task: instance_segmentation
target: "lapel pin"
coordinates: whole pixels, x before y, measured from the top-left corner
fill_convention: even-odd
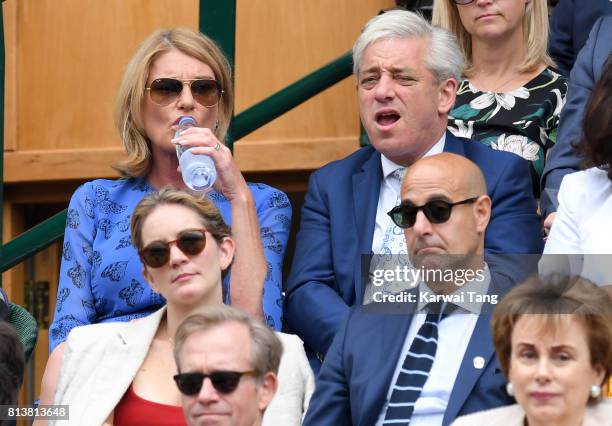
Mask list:
[[[473,362],[474,368],[479,369],[480,369],[484,368],[485,362],[484,358],[480,356],[477,356],[473,358]]]

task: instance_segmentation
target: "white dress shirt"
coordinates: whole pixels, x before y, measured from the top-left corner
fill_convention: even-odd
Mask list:
[[[386,213],[396,206],[400,196],[399,188],[394,185],[390,176],[395,170],[404,167],[395,163],[383,155],[381,155],[382,172],[384,177],[381,183],[372,244],[372,252],[375,254],[382,254],[383,243],[387,229],[394,225],[391,219]],[[442,153],[445,145],[445,133],[440,140],[425,153],[424,157]],[[399,235],[403,240],[403,232]],[[405,254],[404,250],[401,254]]]
[[[562,181],[559,192],[559,207],[544,249],[544,255],[539,263],[540,274],[545,275],[551,272],[566,273],[583,276],[600,285],[612,285],[612,255],[612,213],[612,183],[607,175],[607,171],[595,167],[586,170],[566,175]],[[567,259],[550,256],[554,254],[574,254]]]
[[[454,384],[478,318],[478,314],[472,312],[479,311],[478,304],[471,302],[466,298],[464,302],[453,303],[458,307],[443,319],[438,326],[438,344],[434,361],[427,380],[420,395],[415,404],[414,409],[410,422],[410,426],[441,426]],[[424,311],[426,304],[419,300],[417,312],[413,317],[403,344],[384,404],[377,422],[377,426],[381,426],[384,420],[388,402],[391,397],[392,391],[408,351],[418,331],[425,321],[427,315]],[[465,293],[472,291],[479,294],[488,294],[490,279],[489,269],[485,265],[484,278],[481,282],[473,281],[464,285],[459,289]],[[433,293],[422,281],[419,286],[419,293],[426,292]]]

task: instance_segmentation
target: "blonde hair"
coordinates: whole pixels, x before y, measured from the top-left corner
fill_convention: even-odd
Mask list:
[[[144,40],[128,64],[119,89],[115,109],[115,124],[127,154],[127,158],[112,166],[124,177],[144,177],[151,169],[151,153],[150,142],[145,132],[141,109],[146,85],[152,63],[163,53],[175,49],[204,63],[210,67],[224,91],[218,106],[220,112],[218,120],[219,124],[215,132],[218,139],[224,140],[232,114],[234,98],[229,63],[219,48],[211,39],[204,35],[187,28],[159,29]]]
[[[541,63],[554,67],[555,63],[549,55],[547,50],[549,26],[548,15],[548,6],[546,0],[531,0],[527,3],[523,19],[523,32],[525,36],[526,50],[525,60],[517,67],[520,72],[534,71]],[[432,15],[432,23],[446,29],[455,34],[465,57],[464,76],[470,77],[473,73],[471,42],[471,36],[464,27],[459,16],[458,7],[453,0],[434,0]]]
[[[235,322],[243,325],[248,329],[251,342],[251,367],[260,377],[271,371],[277,375],[283,350],[282,343],[275,333],[262,322],[237,309],[227,305],[211,305],[200,308],[193,314],[187,317],[179,326],[176,332],[175,338],[174,355],[177,368],[180,373],[180,356],[185,342],[190,335],[201,332],[206,332],[217,326],[227,323]]]

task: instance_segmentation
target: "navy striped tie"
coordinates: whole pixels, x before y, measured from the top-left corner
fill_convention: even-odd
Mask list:
[[[383,425],[410,425],[410,419],[414,410],[414,406],[426,382],[436,354],[438,335],[438,324],[447,315],[440,312],[441,304],[430,304],[425,321],[416,334],[403,363],[392,392],[385,415]]]

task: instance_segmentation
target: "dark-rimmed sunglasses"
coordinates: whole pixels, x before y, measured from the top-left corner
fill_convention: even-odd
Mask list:
[[[403,202],[399,205],[395,207],[387,213],[398,227],[406,229],[413,227],[416,221],[417,214],[421,209],[429,222],[436,224],[445,223],[450,217],[453,207],[457,205],[472,203],[476,201],[479,197],[474,197],[453,203],[442,200],[432,200],[421,206],[416,206],[409,202]]]
[[[471,3],[475,0],[454,0],[454,2],[458,5],[466,5]]]
[[[157,104],[163,106],[167,105],[173,102],[181,95],[184,85],[189,84],[193,98],[201,105],[208,108],[215,106],[219,103],[223,91],[219,82],[212,79],[190,79],[180,80],[172,78],[157,78],[149,86],[145,88],[150,94],[151,100]]]
[[[164,266],[169,261],[170,255],[170,245],[175,243],[181,251],[187,255],[196,255],[202,252],[206,245],[206,229],[189,229],[180,232],[175,240],[169,241],[154,241],[150,243],[138,252],[142,260],[148,267],[157,268]]]
[[[182,394],[190,396],[199,394],[203,385],[204,380],[208,377],[216,391],[222,394],[228,394],[234,392],[238,385],[243,375],[256,376],[256,371],[235,372],[237,371],[217,371],[209,374],[205,374],[198,372],[181,373],[173,376],[179,390]]]

